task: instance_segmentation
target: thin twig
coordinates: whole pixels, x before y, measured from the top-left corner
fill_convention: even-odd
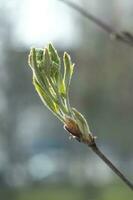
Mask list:
[[[92,136],[92,139],[90,140],[83,141],[80,137],[79,133],[77,132],[78,133],[73,133],[71,130],[66,127],[64,127],[66,131],[67,130],[71,135],[73,139],[74,137],[77,141],[81,142],[81,141],[86,144],[91,148],[93,152],[97,154],[99,158],[101,158],[109,167],[117,176],[119,176],[122,181],[132,190],[133,190],[133,185],[124,175],[108,158],[104,155],[98,147],[95,142],[95,137]]]
[[[112,165],[112,163],[100,150],[94,142],[91,146],[89,145],[93,151],[94,152],[109,166],[114,172],[115,174],[119,176],[121,180],[123,180],[124,183],[133,190],[133,184],[124,176],[122,172],[120,172],[116,166],[115,167],[113,163]]]
[[[116,31],[111,27],[93,15],[86,11],[84,9],[77,5],[67,0],[59,0],[80,13],[81,15],[94,23],[104,30],[105,32],[109,34],[110,38],[114,40],[117,40],[126,44],[130,46],[133,46],[133,35],[130,33],[126,31],[116,32],[118,31]]]

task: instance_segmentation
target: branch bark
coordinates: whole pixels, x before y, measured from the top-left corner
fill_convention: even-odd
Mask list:
[[[89,20],[98,26],[107,33],[110,37],[110,39],[119,41],[124,43],[128,45],[133,47],[133,35],[130,33],[126,31],[124,31],[118,32],[113,29],[113,28],[102,21],[101,20],[90,13],[86,11],[82,8],[76,4],[71,2],[67,0],[58,0],[64,3],[81,14],[81,15]]]
[[[89,145],[87,146],[91,147],[92,151],[98,155],[98,157],[100,157],[109,167],[117,176],[119,176],[122,181],[132,190],[133,190],[133,184],[124,176],[122,172],[121,173],[119,169],[118,171],[118,168],[104,155],[97,146],[96,143],[91,144],[93,145]]]
[[[92,138],[88,140],[87,139],[85,140],[82,139],[82,135],[80,136],[78,132],[76,134],[74,131],[74,133],[69,129],[66,127],[64,127],[66,131],[68,131],[70,134],[71,138],[73,138],[77,140],[79,142],[83,142],[83,143],[88,145],[95,154],[97,154],[98,157],[103,160],[105,164],[107,164],[110,169],[126,184],[132,191],[133,189],[133,185],[120,170],[107,158],[108,157],[104,155],[98,147],[95,141],[95,137],[91,135]]]

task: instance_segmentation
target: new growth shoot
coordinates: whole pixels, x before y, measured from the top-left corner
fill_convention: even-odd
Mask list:
[[[33,84],[42,101],[47,108],[64,124],[64,128],[69,132],[71,136],[79,141],[84,143],[88,145],[122,180],[133,190],[133,184],[120,172],[104,154],[100,151],[95,142],[95,138],[90,131],[88,124],[86,120],[81,113],[71,106],[69,102],[69,89],[72,76],[74,68],[74,64],[72,63],[71,58],[69,54],[65,52],[63,56],[63,63],[56,50],[51,43],[46,48],[42,49],[32,48],[30,52],[28,62],[33,74]]]
[[[91,145],[94,141],[94,138],[91,133],[89,129],[89,127],[86,120],[81,113],[80,113],[74,108],[70,106],[69,99],[69,88],[74,68],[74,64],[72,63],[71,58],[69,54],[65,52],[63,56],[63,64],[60,63],[62,63],[60,58],[57,52],[53,46],[52,44],[49,44],[47,48],[41,49],[32,48],[29,55],[29,64],[32,70],[33,74],[33,83],[36,90],[44,104],[45,104],[50,111],[52,111],[55,116],[57,116],[60,121],[64,123],[64,128],[68,130],[72,136],[76,138],[78,140]]]

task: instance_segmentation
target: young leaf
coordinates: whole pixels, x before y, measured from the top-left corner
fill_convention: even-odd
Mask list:
[[[41,62],[43,57],[43,49],[39,48],[41,49],[37,48],[39,49],[36,49],[36,60],[39,62]]]
[[[63,79],[65,84],[66,89],[66,93],[68,93],[68,91],[69,87],[73,72],[74,64],[72,64],[70,56],[65,52],[63,57],[64,65],[64,75]]]
[[[52,63],[51,58],[49,52],[47,48],[45,48],[43,52],[43,60],[44,70],[47,75],[49,75],[49,73],[51,66]]]
[[[37,92],[39,95],[44,104],[51,110],[56,113],[58,113],[59,109],[59,105],[51,100],[51,99],[44,90],[34,77],[33,78],[33,83]]]
[[[87,136],[89,132],[90,134],[90,130],[87,122],[83,115],[80,113],[74,108],[72,108],[73,114],[74,114],[74,118],[75,118],[78,124],[80,130],[83,134],[87,134]]]
[[[50,51],[51,59],[51,60],[55,62],[56,64],[60,65],[60,59],[57,52],[51,43],[50,43],[48,47],[49,53]]]

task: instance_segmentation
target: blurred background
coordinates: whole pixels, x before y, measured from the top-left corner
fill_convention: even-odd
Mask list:
[[[76,64],[75,71],[72,81],[70,95],[71,104],[84,114],[88,121],[92,132],[97,136],[97,142],[102,150],[124,173],[133,182],[133,70],[133,48],[121,43],[110,40],[107,34],[93,23],[85,19],[78,13],[67,6],[60,1],[56,0],[25,0],[21,1],[17,0],[0,0],[0,199],[7,200],[68,200],[110,200],[114,199],[121,200],[131,200],[133,196],[131,192],[96,155],[84,145],[68,139],[69,135],[63,130],[62,125],[44,106],[36,93],[32,84],[32,75],[27,63],[27,58],[31,46],[44,48],[51,41],[59,52],[62,57],[64,50],[70,53],[73,61]],[[113,0],[109,1],[105,0],[70,0],[76,3],[102,20],[118,31],[125,30],[133,33],[133,2],[129,0]]]

